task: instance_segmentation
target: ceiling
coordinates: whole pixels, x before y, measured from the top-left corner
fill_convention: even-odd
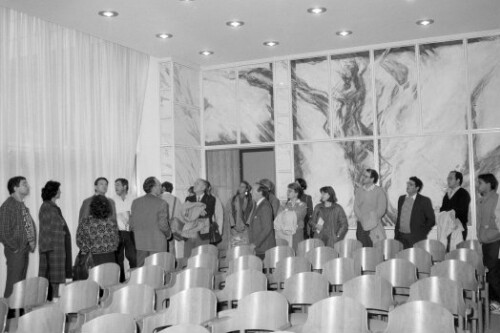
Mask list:
[[[178,60],[203,66],[210,66],[228,63],[339,49],[441,36],[500,29],[500,0],[253,0],[196,0],[189,2],[177,0],[0,0],[0,6],[10,8],[141,51],[156,57],[173,57]],[[100,10],[113,10],[119,12],[119,17],[107,18],[96,15]],[[429,17],[436,21],[433,25],[425,27],[416,25],[414,21]],[[320,15],[309,14],[306,9],[316,6],[324,7],[328,10]],[[226,22],[234,19],[244,21],[245,25],[237,29],[226,26]],[[353,35],[343,38],[334,33],[342,29],[353,30]],[[164,40],[156,38],[155,34],[162,32],[172,33],[175,37]],[[277,40],[281,44],[273,48],[262,46],[265,40]],[[199,50],[208,49],[215,52],[212,56],[206,57],[199,55]]]

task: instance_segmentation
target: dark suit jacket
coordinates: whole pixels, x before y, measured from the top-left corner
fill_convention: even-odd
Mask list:
[[[265,198],[255,209],[250,220],[249,231],[249,242],[255,245],[255,250],[256,254],[264,254],[267,250],[276,246],[276,242],[275,237],[273,221],[273,209],[270,202]]]
[[[426,239],[429,232],[435,224],[435,216],[431,201],[428,197],[417,194],[412,208],[410,220],[410,229],[412,236],[415,240],[415,242],[421,240]],[[402,207],[406,197],[406,195],[401,195],[398,201],[398,211],[397,220],[395,228],[395,238],[398,239],[399,235],[400,223]]]
[[[213,221],[213,219],[215,211],[216,200],[214,196],[208,194],[204,194],[200,202],[204,203],[206,206],[205,210],[207,214],[203,215],[200,215],[200,218],[208,218],[211,224]],[[190,196],[186,198],[186,202],[195,202],[197,201],[197,197],[196,195],[194,196]],[[206,234],[200,234],[200,238],[204,239],[208,239],[207,238],[209,234],[208,233]]]
[[[78,222],[79,223],[85,218],[89,217],[90,205],[91,202],[95,194],[94,195],[84,200],[80,209],[79,215]],[[114,200],[110,198],[108,198],[108,200],[112,208],[112,216],[110,217],[113,221],[117,222],[116,213],[116,208]]]
[[[450,200],[447,194],[444,195],[440,211],[449,211],[453,209],[455,212],[455,216],[460,220],[466,230],[468,219],[469,206],[471,199],[469,193],[463,188],[459,188]]]

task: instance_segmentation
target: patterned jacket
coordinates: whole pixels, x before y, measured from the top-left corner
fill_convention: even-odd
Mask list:
[[[27,233],[25,227],[25,223],[22,212],[24,208],[29,215],[29,210],[24,204],[24,202],[20,202],[11,196],[0,206],[0,243],[3,243],[6,248],[13,252],[16,252],[24,250],[29,247]]]
[[[118,227],[116,221],[110,218],[104,219],[97,219],[91,216],[83,218],[80,222],[77,229],[76,242],[82,253],[86,254],[90,252],[93,254],[100,254],[113,252],[117,250],[119,241],[119,236]]]

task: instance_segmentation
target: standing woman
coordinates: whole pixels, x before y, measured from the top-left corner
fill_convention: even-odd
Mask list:
[[[310,229],[310,224],[313,212],[313,206],[312,197],[309,195],[305,193],[305,192],[307,188],[307,182],[302,178],[297,178],[296,181],[301,187],[303,191],[303,195],[299,198],[302,202],[306,203],[307,209],[307,213],[304,220],[305,224],[304,229],[304,238],[307,239],[311,237],[313,237],[312,233]]]
[[[39,221],[40,225],[39,240],[39,276],[49,279],[49,285],[48,300],[52,300],[55,297],[59,297],[59,284],[65,283],[66,279],[72,278],[72,268],[71,235],[60,208],[56,205],[56,200],[60,198],[61,193],[60,188],[61,183],[54,181],[48,181],[42,190],[41,196],[43,201],[39,211]]]
[[[321,199],[321,203],[317,204],[314,210],[311,223],[312,231],[314,235],[314,238],[318,238],[322,240],[326,246],[333,247],[334,244],[344,238],[348,230],[348,223],[346,215],[342,207],[338,204],[334,189],[330,186],[325,186],[320,189]]]
[[[247,181],[241,181],[236,194],[232,197],[228,205],[228,211],[230,214],[229,218],[230,220],[230,225],[232,229],[236,229],[237,232],[243,232],[246,228],[249,223],[249,219],[252,212],[253,206],[253,201],[251,192],[252,188]]]
[[[288,241],[289,246],[293,247],[296,252],[297,249],[297,244],[303,240],[304,240],[304,219],[307,213],[307,207],[305,203],[300,200],[300,198],[303,193],[302,189],[298,183],[292,183],[288,185],[287,195],[288,200],[280,213],[279,213],[274,222],[277,238],[282,238]]]
[[[116,258],[115,251],[117,250],[119,242],[119,234],[116,220],[112,219],[112,208],[108,199],[103,195],[95,195],[91,200],[89,212],[89,217],[83,218],[78,226],[76,240],[77,245],[83,254],[91,253],[94,266],[105,263],[116,263]]]

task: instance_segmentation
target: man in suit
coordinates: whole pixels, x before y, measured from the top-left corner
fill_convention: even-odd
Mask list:
[[[446,194],[444,195],[441,206],[440,211],[448,211],[455,210],[455,217],[459,219],[463,226],[464,230],[462,233],[464,240],[467,239],[468,230],[467,228],[468,220],[469,206],[471,199],[469,193],[463,188],[461,186],[463,182],[463,174],[457,171],[451,171],[447,178],[448,189]]]
[[[101,195],[105,196],[107,192],[108,188],[108,179],[104,177],[100,177],[95,180],[94,185],[94,191],[95,189],[94,195],[84,200],[80,209],[78,223],[79,223],[85,218],[89,216],[90,204],[92,200],[95,195]],[[112,214],[111,219],[116,222],[117,221],[116,212],[116,206],[114,200],[110,198],[107,198],[110,204],[112,209]]]
[[[420,192],[423,187],[423,183],[418,177],[410,177],[406,189],[407,195],[402,195],[398,201],[398,211],[397,220],[395,228],[395,239],[400,241],[403,245],[405,249],[410,248],[418,241],[426,239],[429,232],[435,224],[435,215],[432,206],[431,200],[427,197],[421,195]]]
[[[263,260],[267,250],[276,246],[273,221],[273,209],[268,199],[269,194],[269,190],[266,186],[256,183],[254,186],[252,195],[256,202],[256,206],[249,221],[249,242],[255,245],[255,254]]]
[[[145,195],[136,199],[132,203],[130,221],[130,227],[134,234],[137,253],[137,266],[140,267],[144,265],[145,258],[152,254],[160,252],[166,252],[168,249],[168,240],[171,236],[171,232],[169,224],[169,211],[167,202],[160,198],[162,190],[160,181],[154,177],[149,177],[144,182],[143,189],[146,193]]]

